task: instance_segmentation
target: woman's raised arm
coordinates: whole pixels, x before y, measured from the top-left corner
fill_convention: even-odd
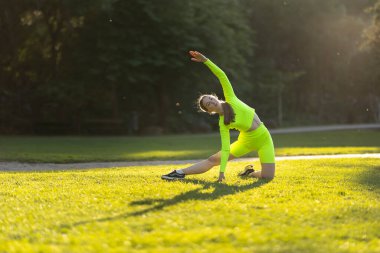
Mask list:
[[[191,60],[197,62],[201,62],[208,66],[209,68],[213,73],[219,80],[222,86],[223,91],[226,101],[227,101],[235,97],[235,94],[231,84],[223,70],[222,70],[210,60],[202,54],[196,51],[189,51],[190,55],[192,56]]]

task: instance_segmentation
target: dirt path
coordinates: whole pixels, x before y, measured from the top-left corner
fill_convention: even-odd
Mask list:
[[[271,134],[283,134],[294,133],[315,132],[327,131],[344,130],[361,130],[376,129],[380,129],[380,123],[373,123],[371,124],[356,124],[334,125],[314,126],[298,127],[284,128],[278,129],[274,129],[270,130]]]
[[[31,163],[9,162],[0,162],[0,171],[46,171],[61,170],[80,169],[103,168],[128,167],[135,166],[143,166],[166,165],[191,164],[201,160],[173,160],[171,161],[145,161],[123,162],[101,162],[79,163],[56,164],[54,163]],[[293,160],[323,159],[342,158],[375,158],[380,159],[380,153],[375,153],[371,154],[351,154],[329,155],[322,155],[300,156],[292,156],[276,157],[276,161]],[[258,158],[239,158],[230,162],[253,162],[258,160]]]

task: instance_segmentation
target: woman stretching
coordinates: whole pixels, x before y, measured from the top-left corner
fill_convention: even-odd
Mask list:
[[[252,166],[247,166],[244,171],[239,175],[260,178],[264,178],[273,179],[275,172],[275,158],[273,142],[270,133],[253,109],[237,98],[231,85],[225,73],[210,60],[200,53],[196,51],[189,51],[192,61],[204,63],[220,81],[226,102],[219,100],[215,95],[202,95],[198,100],[199,106],[201,110],[210,114],[219,113],[219,124],[221,139],[221,151],[211,156],[206,160],[202,161],[184,169],[175,170],[168,174],[162,176],[162,179],[167,179],[171,180],[178,179],[183,179],[186,175],[203,173],[220,164],[219,182],[223,181],[225,177],[224,173],[226,169],[227,161],[244,155],[252,151],[257,151],[260,159],[262,171],[255,171]],[[235,129],[240,131],[238,138],[230,147],[230,129]]]

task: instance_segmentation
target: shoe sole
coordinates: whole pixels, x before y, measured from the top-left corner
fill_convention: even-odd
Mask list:
[[[165,176],[162,176],[161,179],[172,180],[182,180],[185,178],[177,178]]]
[[[247,174],[247,172],[249,170],[244,171],[243,173],[239,174],[240,177],[244,177],[248,176],[252,173],[256,171],[254,170],[252,171]]]

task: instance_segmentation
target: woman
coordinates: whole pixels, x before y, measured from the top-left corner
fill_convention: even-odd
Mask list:
[[[256,114],[254,109],[250,107],[237,98],[231,85],[225,73],[210,60],[200,53],[196,51],[189,51],[192,61],[204,63],[215,75],[219,80],[222,86],[226,102],[219,100],[215,95],[202,95],[198,100],[200,109],[211,114],[219,113],[219,124],[222,146],[221,151],[211,156],[206,160],[202,161],[184,169],[175,170],[168,174],[162,176],[162,179],[167,179],[171,180],[178,179],[183,179],[186,175],[203,173],[220,164],[220,172],[218,182],[225,180],[225,172],[227,161],[244,155],[252,151],[257,151],[260,159],[262,171],[254,171],[252,166],[247,166],[244,172],[239,175],[244,176],[248,176],[258,178],[264,178],[273,179],[275,172],[275,158],[273,142],[270,133],[263,123]],[[230,146],[230,129],[240,130],[239,139]]]

